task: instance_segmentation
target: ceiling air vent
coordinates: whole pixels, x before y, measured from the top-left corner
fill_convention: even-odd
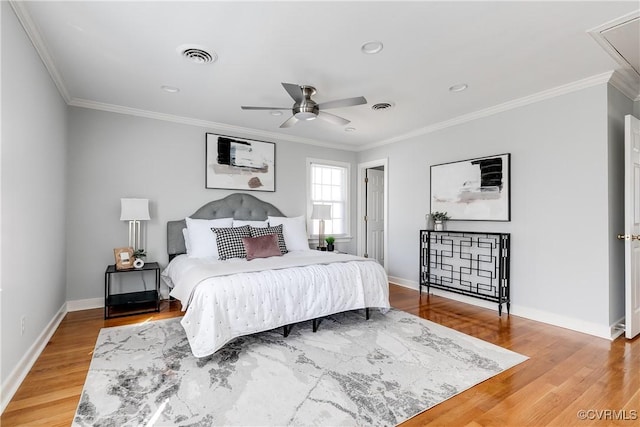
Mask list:
[[[215,53],[211,53],[204,49],[200,47],[196,46],[182,46],[178,49],[182,56],[183,56],[192,62],[199,64],[206,64],[214,62],[217,60],[217,56]]]
[[[381,111],[390,109],[394,106],[393,105],[392,103],[384,102],[380,102],[382,103],[377,103],[373,105],[372,105],[371,109],[375,111]]]

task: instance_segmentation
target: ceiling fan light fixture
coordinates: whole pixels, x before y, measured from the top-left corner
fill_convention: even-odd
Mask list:
[[[379,41],[370,41],[365,43],[361,46],[361,49],[362,53],[367,54],[376,54],[383,50],[383,43]]]
[[[312,112],[307,112],[301,111],[294,114],[294,116],[299,120],[313,120],[317,118],[317,115]]]

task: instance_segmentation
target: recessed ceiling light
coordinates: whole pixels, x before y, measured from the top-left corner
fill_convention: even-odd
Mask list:
[[[376,54],[380,52],[383,48],[383,43],[379,41],[371,41],[364,43],[361,47],[361,51],[366,54]]]
[[[270,110],[270,114],[273,116],[281,116],[283,113],[280,111],[276,110],[272,110],[271,112]]]
[[[357,129],[353,127],[347,127],[343,130],[345,130],[345,132],[353,132]]]
[[[460,92],[466,90],[468,87],[468,85],[463,83],[462,84],[458,84],[454,85],[449,88],[449,91],[454,92]]]
[[[161,88],[164,91],[170,93],[176,93],[180,91],[180,89],[176,87],[166,85],[162,85]]]

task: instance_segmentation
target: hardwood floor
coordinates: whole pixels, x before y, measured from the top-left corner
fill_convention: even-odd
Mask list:
[[[430,425],[441,426],[630,426],[640,424],[640,338],[630,341],[620,338],[613,342],[513,316],[497,317],[497,311],[485,309],[434,296],[418,296],[417,291],[390,285],[392,306],[528,356],[529,360],[464,392],[405,422],[402,427]],[[164,302],[160,313],[105,320],[101,309],[68,313],[0,419],[2,427],[30,425],[67,426],[71,424],[90,363],[92,351],[100,328],[180,316],[179,303]],[[585,420],[579,419],[579,411],[587,411]]]

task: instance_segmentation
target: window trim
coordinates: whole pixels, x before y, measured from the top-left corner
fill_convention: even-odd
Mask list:
[[[351,163],[347,162],[315,158],[306,158],[306,213],[308,236],[309,241],[318,239],[318,234],[310,234],[313,229],[313,224],[311,217],[313,207],[313,203],[311,199],[311,166],[314,164],[324,166],[331,166],[340,167],[345,169],[345,219],[345,233],[341,234],[335,234],[336,242],[348,242],[352,240],[351,229],[351,191],[350,187],[351,183]]]

